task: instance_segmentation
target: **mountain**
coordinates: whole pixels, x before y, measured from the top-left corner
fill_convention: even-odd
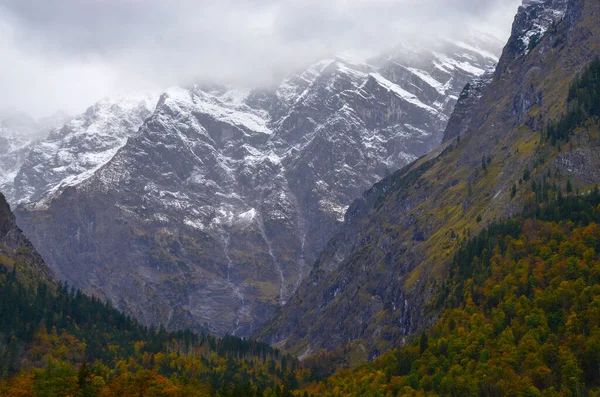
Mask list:
[[[289,387],[294,387],[297,360],[264,344],[232,337],[218,338],[204,333],[200,335],[189,332],[168,333],[163,329],[145,327],[114,309],[110,304],[85,295],[65,284],[57,283],[41,257],[16,225],[15,219],[4,196],[0,194],[0,312],[0,396],[30,396],[34,395],[73,396],[104,396],[167,395],[208,397],[251,396],[275,395],[290,396]]]
[[[66,114],[58,113],[50,117],[41,119],[37,121],[27,115],[13,112],[0,112],[0,191],[5,192],[12,188],[13,181],[17,173],[25,161],[35,142],[46,137],[51,130],[65,123],[70,118]]]
[[[448,277],[448,269],[461,242],[495,220],[513,217],[523,211],[524,205],[558,191],[588,191],[600,181],[598,150],[597,119],[591,116],[589,124],[581,123],[588,111],[578,96],[578,88],[569,87],[579,73],[600,54],[598,17],[600,5],[597,1],[574,1],[525,2],[516,15],[513,33],[494,73],[470,95],[469,87],[461,96],[456,122],[446,134],[446,142],[439,148],[371,188],[350,206],[341,229],[325,248],[311,273],[288,304],[256,334],[263,340],[278,345],[303,357],[322,350],[328,351],[345,350],[350,363],[372,358],[406,341],[416,333],[432,325],[439,314],[435,302]],[[538,27],[550,25],[538,42],[526,49],[512,45],[528,34],[522,26]],[[555,15],[555,23],[547,23],[547,15]]]
[[[269,90],[241,90],[218,86],[199,86],[169,89],[158,99],[155,110],[123,145],[106,145],[98,133],[89,134],[108,155],[87,165],[91,145],[70,142],[68,126],[38,147],[18,173],[15,183],[18,221],[58,277],[91,294],[108,299],[146,324],[160,324],[170,329],[206,327],[213,332],[247,336],[289,300],[328,241],[341,225],[346,209],[364,189],[439,145],[452,108],[465,84],[496,64],[499,46],[492,39],[470,34],[463,40],[444,40],[424,48],[404,44],[366,63],[339,57],[319,62]]]
[[[22,277],[29,279],[42,279],[50,281],[54,280],[51,270],[46,266],[41,257],[35,250],[31,243],[26,239],[17,225],[15,217],[4,197],[0,192],[0,251],[1,265],[4,266],[10,265],[18,270]]]
[[[124,145],[128,137],[136,133],[146,118],[152,114],[159,96],[145,95],[103,100],[90,107],[85,113],[54,129],[45,138],[29,144],[26,159],[22,161],[11,183],[5,190],[9,201],[17,205],[21,203],[41,203],[66,187],[77,184],[90,176],[112,158],[119,148]]]
[[[600,390],[600,156],[600,2],[592,0],[544,2],[558,18],[534,46],[517,52],[507,46],[497,70],[463,89],[455,125],[447,128],[443,145],[373,186],[350,205],[339,233],[330,241],[314,269],[272,321],[258,331],[260,337],[311,357],[301,364],[267,345],[231,337],[221,339],[188,331],[172,333],[145,327],[102,302],[53,281],[40,258],[19,231],[3,195],[0,200],[0,396],[52,395],[121,396],[140,395],[214,396],[413,396],[596,395]],[[100,189],[116,178],[127,188],[136,185],[122,172],[151,173],[151,169],[135,170],[129,145],[136,140],[138,149],[162,139],[168,129],[148,140],[154,122],[166,126],[187,107],[206,106],[206,88],[172,90],[161,98],[156,111],[107,164],[91,177]],[[212,96],[237,112],[212,112],[225,118],[235,117],[250,126],[260,108],[245,106],[218,90]],[[341,359],[347,365],[374,358],[354,369],[343,369],[324,379]],[[45,206],[67,194],[76,196],[87,181],[67,188]],[[518,25],[529,8],[542,2],[526,1],[514,22]],[[102,174],[116,160],[125,165],[119,174]],[[180,157],[198,151],[199,144],[180,148]],[[208,132],[199,128],[181,131],[184,136]],[[269,130],[256,130],[247,139],[258,139]],[[184,169],[172,160],[172,174]],[[165,147],[156,156],[168,154],[172,147]]]

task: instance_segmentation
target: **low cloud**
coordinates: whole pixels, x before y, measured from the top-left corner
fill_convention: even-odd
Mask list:
[[[151,0],[4,0],[0,8],[0,84],[3,94],[0,98],[0,108],[25,111],[38,116],[62,109],[72,112],[80,111],[101,97],[141,90],[158,90],[171,85],[205,81],[227,82],[254,86],[271,83],[291,71],[317,59],[348,50],[376,53],[401,41],[410,41],[441,35],[453,35],[470,28],[481,29],[504,38],[509,36],[511,22],[520,1],[493,0]]]

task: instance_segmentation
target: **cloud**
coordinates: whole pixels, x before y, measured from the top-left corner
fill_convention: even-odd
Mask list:
[[[195,0],[4,0],[0,8],[0,86],[5,94],[0,97],[0,108],[10,107],[39,115],[60,109],[79,111],[101,97],[136,90],[160,89],[171,85],[202,81],[214,81],[253,85],[270,83],[313,60],[349,49],[376,52],[402,41],[420,39],[438,35],[456,34],[468,27],[479,27],[506,38],[519,0]]]

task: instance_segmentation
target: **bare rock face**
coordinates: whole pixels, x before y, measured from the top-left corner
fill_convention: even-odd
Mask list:
[[[0,191],[10,196],[12,192],[15,177],[28,157],[30,152],[38,141],[43,139],[55,128],[65,123],[70,118],[65,114],[59,113],[51,117],[36,120],[24,114],[16,113],[6,113],[0,112]]]
[[[143,106],[101,105],[52,135],[32,155],[15,180],[15,200],[19,202],[18,221],[57,275],[87,292],[108,298],[119,308],[148,324],[163,325],[170,329],[205,327],[214,332],[248,336],[291,299],[329,239],[338,231],[348,206],[368,187],[439,145],[454,104],[466,84],[497,62],[495,41],[475,36],[467,40],[447,41],[426,49],[404,45],[365,64],[340,57],[320,62],[286,79],[275,90],[241,90],[217,86],[198,86],[168,89],[156,102],[153,113]]]
[[[38,254],[32,245],[23,234],[17,225],[15,217],[10,208],[4,196],[0,192],[0,264],[14,268],[20,277],[41,279],[46,281],[50,281],[54,280],[53,274],[43,261],[42,257]]]
[[[117,150],[125,144],[128,138],[136,133],[146,118],[150,116],[156,105],[159,95],[146,95],[146,96],[123,98],[112,100],[105,99],[90,107],[85,113],[54,129],[43,139],[32,142],[10,185],[6,190],[9,201],[17,205],[22,204],[41,203],[66,187],[75,185],[89,177],[113,157]]]
[[[551,153],[543,165],[536,158],[543,126],[564,112],[570,81],[591,61],[600,55],[600,3],[594,0],[564,1],[526,1],[516,17],[513,32],[495,73],[465,88],[446,132],[445,143],[422,158],[373,186],[348,208],[344,224],[324,249],[310,274],[302,283],[288,304],[284,307],[255,334],[256,338],[278,345],[303,357],[322,350],[331,351],[342,348],[352,350],[351,356],[368,359],[401,344],[408,338],[433,323],[440,308],[435,303],[460,240],[496,219],[513,216],[521,211],[528,191],[511,198],[510,189],[522,178],[523,170],[538,167],[534,176],[539,182],[551,171],[571,180],[575,186],[589,186],[600,182],[597,126],[578,133],[571,148]],[[512,46],[530,35],[526,25],[539,32],[540,26],[553,26],[548,15],[556,15],[555,28],[547,29],[537,45],[527,51]]]
[[[472,121],[473,110],[479,103],[485,89],[491,84],[493,77],[493,71],[487,71],[484,75],[469,82],[462,91],[460,95],[457,103],[447,125],[442,142],[446,142],[454,138],[458,138],[467,131]]]

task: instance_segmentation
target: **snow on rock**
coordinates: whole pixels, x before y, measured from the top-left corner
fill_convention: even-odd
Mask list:
[[[46,118],[35,120],[25,114],[9,113],[4,114],[0,114],[0,191],[4,193],[10,201],[15,178],[22,165],[25,162],[36,142],[45,138],[51,130],[65,123],[70,117],[63,113],[58,113]]]
[[[424,71],[418,69],[412,68],[407,68],[422,80],[438,91],[441,95],[445,95],[448,88],[449,88],[447,84],[443,84],[436,80],[428,73]]]
[[[14,204],[28,204],[49,199],[68,186],[74,186],[86,180],[107,163],[126,142],[129,137],[136,133],[147,117],[151,115],[158,99],[157,95],[123,97],[115,99],[104,99],[92,106],[83,114],[70,121],[61,128],[54,129],[46,139],[33,144],[23,165],[15,176],[13,188],[9,198]]]
[[[500,58],[496,55],[487,50],[482,49],[478,47],[468,44],[462,41],[455,41],[454,44],[471,52],[477,53],[486,58],[488,58],[494,61],[494,62],[498,62]]]
[[[377,80],[377,82],[383,86],[390,91],[394,93],[399,97],[407,102],[424,109],[432,113],[437,113],[436,109],[423,103],[414,95],[407,91],[406,91],[399,86],[386,79],[378,73],[372,73],[371,76]]]
[[[566,12],[568,0],[524,0],[518,12],[513,29],[511,40],[517,51],[524,54],[529,53],[553,25],[563,19]]]
[[[29,211],[32,206],[52,200],[47,212],[74,205],[55,225],[45,225],[43,221],[23,224],[31,236],[53,236],[35,242],[54,269],[76,287],[99,291],[148,324],[161,324],[171,329],[206,326],[213,332],[246,336],[290,298],[328,240],[336,233],[350,204],[368,187],[439,145],[450,113],[465,84],[494,64],[494,59],[484,52],[496,50],[464,40],[466,44],[423,49],[405,44],[369,61],[355,60],[345,55],[323,60],[287,78],[275,89],[250,90],[219,86],[175,87],[150,100],[100,103],[37,145],[15,180],[16,200],[23,204],[23,212],[35,217],[44,211]],[[81,243],[69,254],[59,251],[78,229]],[[106,230],[117,230],[132,240],[115,239]],[[38,232],[37,228],[49,226],[53,231]],[[65,186],[73,186],[68,196],[64,191]],[[163,316],[177,309],[178,316]]]

